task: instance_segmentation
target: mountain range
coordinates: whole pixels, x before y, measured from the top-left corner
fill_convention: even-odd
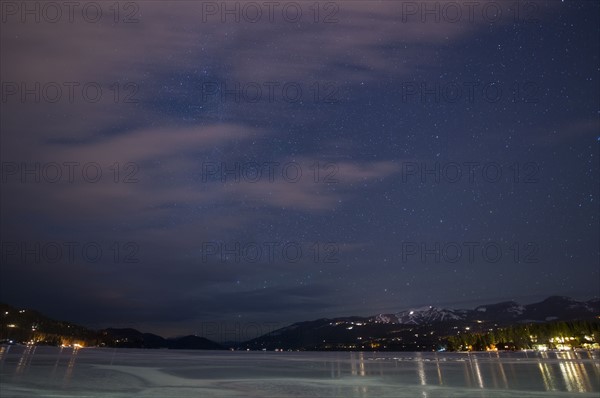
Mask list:
[[[541,302],[525,305],[521,305],[513,301],[509,301],[479,306],[472,310],[462,309],[457,310],[438,308],[430,306],[412,309],[392,314],[382,314],[372,317],[384,323],[390,323],[411,325],[419,325],[455,321],[464,321],[471,322],[479,320],[500,323],[542,322],[556,320],[583,319],[600,314],[600,297],[587,301],[577,301],[571,298],[562,296],[552,296]]]
[[[430,306],[411,309],[394,313],[380,314],[368,317],[344,317],[301,322],[274,331],[242,344],[241,348],[254,349],[275,349],[279,348],[320,350],[343,349],[378,349],[410,351],[433,350],[443,346],[444,337],[466,332],[473,333],[484,333],[513,325],[578,320],[597,320],[600,315],[600,299],[596,298],[586,301],[579,301],[563,296],[552,296],[540,302],[524,305],[511,301],[479,306],[473,309],[447,309]]]
[[[35,338],[35,342],[57,345],[61,342],[79,340],[89,345],[130,348],[209,349],[223,349],[227,348],[259,350],[289,349],[298,350],[331,350],[374,349],[419,351],[436,349],[442,345],[445,337],[467,332],[472,333],[484,333],[513,325],[546,323],[579,320],[592,320],[596,323],[600,316],[600,297],[585,301],[579,301],[563,296],[553,296],[537,303],[523,305],[510,301],[478,306],[473,309],[450,309],[427,306],[391,313],[384,313],[366,317],[355,316],[320,319],[296,323],[242,343],[229,343],[225,346],[202,337],[192,335],[167,339],[154,334],[141,332],[135,329],[121,329],[111,328],[95,331],[70,323],[53,320],[36,311],[30,310],[18,310],[5,304],[0,304],[0,309],[4,314],[0,340],[9,338],[19,341],[29,341]]]

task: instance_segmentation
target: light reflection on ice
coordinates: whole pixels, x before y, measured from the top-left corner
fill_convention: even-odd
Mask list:
[[[68,385],[70,380],[72,377],[75,364],[79,350],[80,349],[73,349],[63,378],[63,385],[66,386]]]
[[[1,397],[51,396],[56,397],[104,396],[181,397],[314,397],[470,397],[491,398],[514,397],[567,397],[574,393],[581,397],[597,397],[600,390],[599,352],[457,353],[402,353],[326,352],[312,353],[232,352],[106,349],[87,348],[76,350],[69,348],[8,346],[0,348]]]
[[[484,384],[478,362],[477,357],[474,357],[472,361],[473,369],[474,369],[478,384],[479,388],[484,388]]]

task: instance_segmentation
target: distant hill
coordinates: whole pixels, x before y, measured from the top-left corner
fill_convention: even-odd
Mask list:
[[[176,349],[191,349],[214,350],[220,350],[225,348],[222,346],[203,337],[193,336],[195,335],[190,335],[175,339],[171,339],[168,341],[169,345],[169,348]]]
[[[96,345],[99,340],[99,336],[97,332],[69,322],[55,320],[48,317],[35,310],[27,309],[17,309],[6,304],[0,303],[0,315],[2,322],[0,329],[0,340],[11,340],[17,342],[27,342],[33,340],[38,344],[49,345],[73,344],[75,342],[85,345]]]
[[[98,331],[92,330],[69,322],[59,321],[49,318],[37,311],[28,309],[17,309],[6,304],[0,303],[0,314],[2,321],[0,332],[0,341],[12,341],[21,343],[34,342],[39,345],[68,345],[79,344],[85,346],[101,346],[123,348],[156,348],[216,350],[224,349],[222,346],[205,338],[194,336],[187,336],[179,338],[167,339],[151,333],[143,333],[135,329],[128,328],[122,329],[110,328]]]
[[[511,301],[479,306],[472,310],[464,310],[441,309],[434,307],[417,308],[392,314],[377,315],[375,318],[387,323],[423,325],[447,321],[493,321],[497,323],[542,322],[554,320],[568,320],[592,318],[600,314],[600,299],[596,298],[581,302],[568,297],[560,296],[552,296],[539,303],[524,305]]]
[[[588,301],[577,301],[569,297],[553,296],[538,303],[522,305],[512,301],[477,306],[473,309],[450,309],[427,306],[392,313],[361,317],[354,316],[299,322],[243,343],[235,345],[236,349],[269,350],[279,349],[310,350],[387,350],[410,351],[435,350],[447,345],[448,337],[469,334],[493,333],[507,327],[565,321],[590,321],[595,325],[600,323],[600,299],[596,298]],[[160,336],[128,328],[122,329],[111,328],[95,331],[68,322],[53,320],[36,311],[27,309],[17,309],[5,304],[0,304],[2,323],[0,331],[0,340],[13,340],[19,342],[33,341],[37,344],[103,346],[109,347],[219,350],[226,347],[205,338],[191,335],[177,338],[166,339]]]
[[[125,328],[127,329],[121,329],[110,328],[100,331],[102,338],[102,344],[113,347],[134,348],[158,348],[181,349],[224,350],[224,347],[216,343],[205,338],[191,335],[182,337],[167,339],[157,335],[149,333],[143,333],[135,329]]]
[[[256,349],[294,349],[317,350],[378,349],[406,351],[434,350],[444,346],[445,338],[460,332],[481,333],[513,325],[543,323],[557,321],[590,320],[596,321],[600,313],[600,302],[598,298],[583,302],[560,296],[552,296],[541,302],[527,305],[521,305],[512,301],[479,306],[474,309],[448,309],[432,307],[421,307],[390,314],[380,314],[369,317],[344,317],[301,322],[277,330],[244,343],[239,348]]]

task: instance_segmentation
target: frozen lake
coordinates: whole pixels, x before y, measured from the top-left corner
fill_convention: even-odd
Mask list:
[[[84,348],[80,349],[45,347],[1,346],[0,351],[0,397],[13,397],[193,397],[408,397],[412,398],[455,397],[597,397],[600,390],[600,353],[596,352],[446,353],[273,352],[187,351]]]

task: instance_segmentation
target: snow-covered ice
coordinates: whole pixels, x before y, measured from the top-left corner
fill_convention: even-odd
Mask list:
[[[0,350],[0,397],[242,397],[418,397],[425,398],[448,397],[487,397],[491,398],[514,397],[597,397],[600,390],[600,353],[592,352],[438,353],[304,352],[183,351],[88,348],[80,349],[44,347],[2,346]]]

